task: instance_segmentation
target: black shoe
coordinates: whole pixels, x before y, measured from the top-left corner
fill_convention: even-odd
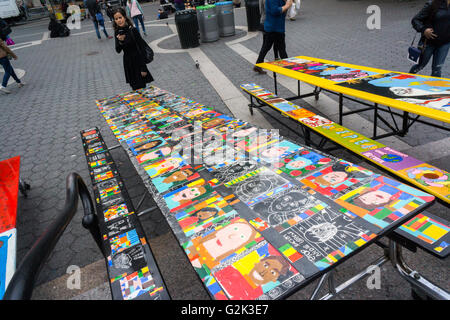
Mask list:
[[[265,74],[268,73],[261,68],[262,67],[255,66],[254,65],[253,71],[258,72],[260,74]]]

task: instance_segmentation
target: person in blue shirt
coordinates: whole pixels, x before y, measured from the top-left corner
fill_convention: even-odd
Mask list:
[[[287,58],[285,39],[285,19],[287,10],[292,6],[292,0],[265,0],[265,12],[266,16],[264,22],[264,29],[263,42],[256,64],[264,62],[264,58],[273,45],[275,50],[279,55],[281,59]],[[261,74],[267,73],[259,67],[254,66],[253,70]]]

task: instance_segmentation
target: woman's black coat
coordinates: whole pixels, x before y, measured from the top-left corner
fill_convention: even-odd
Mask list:
[[[135,27],[127,26],[126,27],[120,28],[115,32],[115,42],[116,52],[119,53],[123,50],[124,53],[123,60],[126,82],[130,84],[133,90],[141,89],[146,87],[146,84],[151,82],[154,80],[146,65],[143,61],[143,59],[139,51],[139,44],[142,49],[142,44],[144,41]],[[117,37],[119,29],[126,33],[124,41],[119,41]],[[142,78],[141,72],[147,72],[146,76]]]

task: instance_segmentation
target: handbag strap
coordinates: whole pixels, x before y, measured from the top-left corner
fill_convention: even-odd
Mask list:
[[[412,41],[411,45],[412,47],[414,43],[417,35],[417,34],[416,32]]]

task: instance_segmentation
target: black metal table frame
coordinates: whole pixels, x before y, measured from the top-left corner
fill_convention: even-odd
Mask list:
[[[411,116],[409,112],[405,111],[401,113],[392,110],[391,107],[382,107],[377,103],[372,104],[326,89],[316,86],[312,92],[304,94],[300,94],[300,80],[297,80],[297,89],[298,91],[296,96],[285,98],[285,100],[291,101],[303,98],[314,96],[317,101],[322,90],[323,91],[339,96],[339,119],[338,123],[343,126],[343,118],[344,116],[373,110],[374,114],[373,128],[372,132],[373,132],[371,139],[375,140],[396,135],[404,137],[408,132],[410,128],[414,123],[419,122],[446,131],[450,131],[450,127],[447,127],[427,121],[419,119],[421,115]],[[360,104],[366,106],[365,108],[344,112],[343,109],[343,102],[344,98],[346,99]],[[384,123],[391,131],[387,133],[379,135],[377,133],[378,120]],[[273,71],[275,94],[278,95],[277,73]],[[385,118],[380,115],[379,111],[387,113],[391,116],[392,124],[388,122]],[[401,118],[401,127],[397,122],[393,115]]]
[[[396,223],[396,227],[388,230],[379,235],[380,238],[386,236],[389,238],[389,245],[387,246],[377,240],[373,242],[384,249],[384,255],[378,258],[365,269],[339,286],[335,286],[333,275],[334,267],[353,255],[354,252],[339,261],[329,268],[325,274],[316,276],[305,285],[320,277],[320,280],[313,293],[310,299],[316,299],[319,291],[327,280],[328,282],[329,292],[320,299],[327,300],[335,296],[358,281],[363,279],[370,274],[370,266],[380,266],[390,260],[394,268],[403,278],[409,282],[414,291],[423,296],[441,300],[450,300],[450,293],[425,278],[406,264],[402,256],[402,246],[390,233],[403,223]],[[317,144],[312,141],[310,135],[311,129],[276,110],[282,115],[299,125],[302,130],[305,143],[308,147],[312,145],[323,151],[327,152],[344,147],[323,136],[320,142]],[[298,135],[298,131],[284,124],[278,119],[261,107],[267,106],[274,110],[270,105],[263,101],[255,98],[252,94],[248,93],[250,97],[250,102],[249,106],[250,114],[253,115],[253,108],[257,108],[288,129]],[[325,149],[323,147],[328,140],[335,143],[337,147]],[[309,96],[316,95],[313,91]],[[256,99],[258,104],[253,103]],[[361,158],[358,154],[354,154]]]

